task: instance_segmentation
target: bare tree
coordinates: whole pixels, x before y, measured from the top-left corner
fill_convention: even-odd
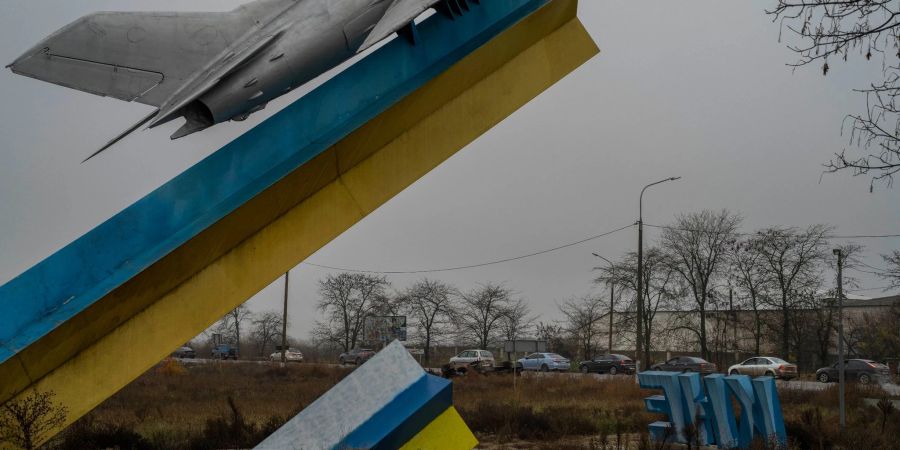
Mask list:
[[[890,187],[893,175],[900,171],[900,105],[897,100],[900,89],[900,68],[893,59],[899,56],[898,43],[900,36],[900,0],[778,0],[776,8],[766,11],[800,42],[788,47],[800,56],[794,67],[819,64],[824,75],[830,72],[829,61],[840,60],[848,61],[852,53],[868,61],[876,55],[880,55],[883,78],[860,90],[868,99],[865,113],[848,115],[850,143],[869,153],[861,156],[848,156],[846,148],[825,165],[828,172],[848,170],[857,175],[872,174],[871,189],[876,181],[884,180]]]
[[[900,250],[894,250],[891,254],[881,255],[887,267],[880,275],[884,279],[888,280],[891,284],[890,288],[900,288]]]
[[[601,324],[609,312],[603,302],[598,297],[587,296],[577,299],[570,299],[558,307],[565,318],[564,328],[571,338],[576,341],[584,360],[594,359],[598,339],[602,337]]]
[[[252,313],[246,306],[242,304],[228,313],[218,322],[214,328],[215,332],[226,337],[227,341],[233,342],[235,346],[239,349],[241,348],[242,332],[243,324],[252,318]]]
[[[326,317],[324,322],[317,322],[312,336],[319,342],[338,344],[346,352],[360,344],[366,316],[395,312],[395,306],[391,305],[385,293],[389,285],[386,277],[363,274],[343,273],[337,276],[329,275],[318,283],[320,298],[317,307]]]
[[[525,337],[530,333],[537,317],[531,316],[531,309],[523,299],[518,300],[507,307],[500,324],[501,332],[504,338],[511,341]]]
[[[661,245],[668,255],[673,269],[679,276],[692,296],[694,303],[692,307],[699,317],[698,326],[695,330],[698,336],[702,357],[709,358],[707,331],[707,313],[711,292],[717,279],[725,272],[728,252],[735,242],[737,229],[742,221],[741,217],[726,210],[718,212],[705,210],[698,213],[679,215],[673,225],[664,229],[661,238]]]
[[[487,283],[465,293],[460,294],[460,306],[457,320],[461,334],[465,338],[476,342],[481,349],[486,349],[500,334],[500,327],[512,302],[512,291],[500,284]]]
[[[565,328],[561,324],[554,322],[546,322],[540,321],[535,325],[535,329],[538,339],[546,342],[549,350],[559,353],[564,351],[563,348],[567,346],[564,341],[564,336]]]
[[[53,404],[54,393],[34,391],[23,398],[9,401],[0,407],[0,443],[6,442],[17,448],[32,450],[45,440],[52,431],[61,427],[65,424],[68,411],[65,406]]]
[[[817,290],[821,280],[821,263],[826,259],[827,235],[832,229],[824,225],[813,225],[803,230],[795,228],[776,227],[759,230],[752,243],[754,251],[761,255],[765,270],[772,282],[775,292],[767,301],[781,312],[781,323],[773,324],[776,332],[781,335],[781,351],[784,358],[790,356],[791,344],[792,316],[795,310],[801,308],[806,294]]]
[[[807,307],[800,315],[798,330],[801,334],[805,331],[811,336],[811,340],[815,345],[815,353],[818,359],[817,364],[823,366],[829,364],[829,357],[836,329],[835,315],[836,311],[836,292],[832,291],[827,295],[810,296],[805,303]]]
[[[860,316],[851,318],[848,333],[849,339],[848,352],[877,360],[900,354],[900,305],[895,305],[886,311],[873,313],[865,313]]]
[[[404,310],[412,318],[419,333],[424,334],[424,360],[430,363],[431,349],[435,339],[448,333],[452,330],[452,319],[456,310],[454,295],[455,289],[451,286],[440,281],[430,280],[426,278],[419,281],[409,288],[401,295],[400,299],[404,305]]]
[[[732,249],[730,259],[732,272],[731,277],[735,282],[738,293],[738,303],[746,305],[753,314],[753,319],[750,323],[746,324],[754,339],[754,354],[761,355],[761,343],[764,334],[763,330],[762,309],[763,303],[770,298],[772,287],[772,278],[769,271],[767,271],[763,255],[758,251],[759,245],[754,241],[760,238],[755,236],[737,243]]]
[[[674,269],[674,265],[670,262],[669,257],[662,249],[653,245],[644,251],[643,260],[643,288],[644,304],[643,327],[648,338],[643,341],[643,354],[650,355],[653,347],[655,328],[655,318],[659,309],[673,306],[675,299],[679,297],[679,287]],[[601,274],[594,280],[596,284],[603,285],[613,284],[617,287],[620,299],[623,292],[631,294],[630,304],[620,305],[619,309],[626,313],[614,323],[617,329],[632,329],[635,324],[637,273],[637,255],[634,251],[627,254],[620,260],[607,265],[595,268]]]
[[[264,356],[270,345],[280,341],[281,330],[282,326],[282,314],[274,311],[269,311],[257,315],[252,321],[254,327],[251,333],[251,335],[256,342],[259,356]]]

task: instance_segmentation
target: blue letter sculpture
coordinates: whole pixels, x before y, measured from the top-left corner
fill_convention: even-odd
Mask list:
[[[642,389],[661,389],[664,393],[646,398],[645,402],[648,412],[667,414],[669,421],[653,422],[649,427],[651,438],[658,441],[671,440],[686,444],[689,440],[700,445],[717,445],[723,448],[747,448],[754,438],[760,438],[769,443],[776,442],[783,445],[787,442],[784,421],[774,379],[770,377],[751,378],[745,375],[724,376],[718,373],[701,378],[699,374],[651,371],[638,374]],[[741,412],[738,424],[733,408],[732,398],[736,399]]]

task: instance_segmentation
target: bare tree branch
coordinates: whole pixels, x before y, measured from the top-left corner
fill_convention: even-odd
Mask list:
[[[825,172],[849,171],[855,175],[871,175],[870,191],[878,181],[892,187],[893,175],[900,171],[900,106],[896,102],[898,95],[900,71],[895,59],[900,57],[900,0],[854,0],[842,1],[812,0],[800,1],[778,0],[776,7],[766,12],[777,21],[781,21],[782,31],[787,30],[801,43],[787,46],[800,57],[792,66],[799,67],[821,62],[823,74],[827,75],[830,69],[829,58],[847,61],[851,53],[856,53],[868,61],[876,54],[881,55],[884,79],[858,91],[866,95],[868,107],[865,113],[848,115],[850,144],[869,154],[849,155],[846,147],[825,164]]]

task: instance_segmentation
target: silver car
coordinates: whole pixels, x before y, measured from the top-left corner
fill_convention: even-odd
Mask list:
[[[775,357],[753,357],[733,366],[729,367],[728,372],[729,375],[741,374],[755,377],[762,376],[769,376],[786,380],[798,377],[797,366],[782,359]]]
[[[570,361],[564,357],[554,353],[534,353],[518,360],[517,367],[522,370],[531,370],[544,372],[555,371],[563,372],[570,370]]]
[[[495,360],[491,352],[484,350],[466,350],[451,358],[450,357],[449,365],[453,368],[467,367],[476,363],[483,367],[495,367]]]
[[[303,354],[298,350],[290,348],[285,351],[285,358],[286,362],[303,362],[304,360]],[[270,355],[269,359],[274,362],[281,361],[282,351],[276,351]]]

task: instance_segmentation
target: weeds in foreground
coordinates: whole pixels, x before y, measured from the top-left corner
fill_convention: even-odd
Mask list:
[[[184,367],[187,374],[177,375],[166,370],[152,370],[96,409],[94,413],[68,429],[56,447],[62,450],[100,448],[140,449],[251,448],[348,374],[348,370],[318,366],[294,365],[283,369],[265,365],[210,364]],[[671,438],[661,443],[649,440],[647,426],[661,417],[645,412],[643,398],[653,393],[640,389],[629,376],[603,382],[591,377],[527,376],[519,378],[514,389],[511,376],[466,376],[454,380],[454,404],[486,448],[622,450],[672,450],[686,447],[672,444]],[[790,450],[862,449],[869,450],[900,450],[900,414],[865,399],[886,397],[884,392],[872,387],[848,387],[848,426],[844,434],[837,432],[837,389],[816,392],[781,389],[780,394],[790,440]],[[751,450],[772,449],[763,442],[754,442]]]
[[[8,401],[0,407],[0,444],[7,443],[14,447],[29,450],[34,449],[36,445],[48,437],[50,433],[65,424],[68,411],[65,406],[56,404],[53,400],[55,393],[51,391],[42,392],[34,391],[23,397]]]

